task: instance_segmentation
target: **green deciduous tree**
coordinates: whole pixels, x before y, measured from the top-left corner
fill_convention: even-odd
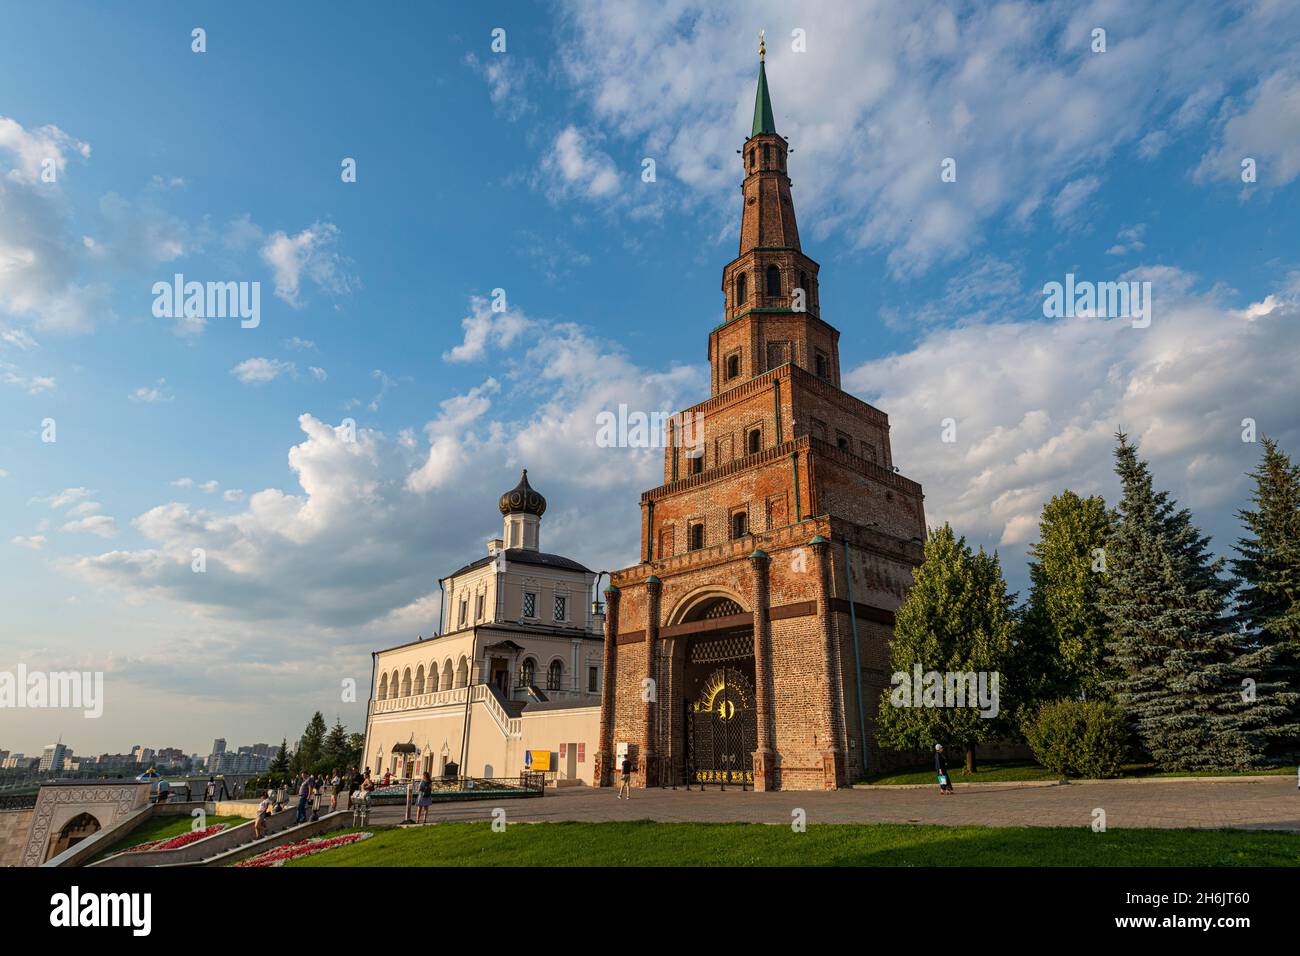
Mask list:
[[[1002,679],[1011,657],[1014,626],[1012,603],[996,554],[975,553],[946,525],[929,533],[922,565],[914,571],[915,582],[896,614],[895,631],[890,648],[893,671],[911,680],[917,664],[922,672],[997,674],[998,712],[995,717],[983,716],[977,707],[902,706],[901,683],[882,694],[878,719],[880,741],[889,748],[930,748],[936,743],[958,742],[965,747],[967,772],[974,772],[976,744],[1006,736],[1010,728],[1008,704],[1012,691]]]
[[[1105,577],[1105,543],[1114,522],[1101,496],[1083,498],[1068,489],[1045,504],[1040,519],[1038,542],[1029,547],[1031,590],[1024,610],[1018,645],[1019,655],[1017,674],[1024,689],[1022,699],[1028,706],[1062,698],[1096,698],[1106,678],[1102,668],[1106,652],[1106,620],[1097,600]]]

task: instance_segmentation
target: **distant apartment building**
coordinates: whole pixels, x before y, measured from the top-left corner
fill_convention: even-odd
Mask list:
[[[72,749],[61,743],[47,745],[44,749],[37,768],[42,771],[60,772],[66,770],[66,763],[72,755]]]

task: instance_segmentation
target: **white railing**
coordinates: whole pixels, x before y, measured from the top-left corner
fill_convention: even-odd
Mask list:
[[[467,688],[460,688],[398,698],[392,698],[374,701],[373,713],[377,714],[419,709],[423,709],[454,704],[465,704]]]

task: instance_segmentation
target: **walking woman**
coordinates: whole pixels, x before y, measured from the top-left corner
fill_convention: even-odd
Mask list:
[[[954,793],[950,779],[942,745],[935,744],[935,771],[941,795]]]
[[[432,785],[430,772],[425,771],[418,785],[416,824],[427,822],[427,812],[432,803]]]

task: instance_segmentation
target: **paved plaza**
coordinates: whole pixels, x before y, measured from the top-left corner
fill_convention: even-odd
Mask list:
[[[505,807],[510,822],[617,821],[790,823],[793,809],[805,810],[808,823],[906,823],[956,825],[1060,827],[1091,826],[1096,808],[1105,810],[1107,827],[1276,829],[1300,832],[1300,794],[1293,776],[1223,781],[1110,781],[1032,786],[1001,784],[958,785],[955,795],[940,797],[936,788],[879,787],[820,792],[745,793],[739,790],[634,790],[631,801],[616,799],[616,790],[581,787],[547,791],[545,797],[437,805],[429,809],[428,822],[488,820],[495,807]],[[378,807],[371,818],[377,824],[395,824],[403,818],[403,807]]]

